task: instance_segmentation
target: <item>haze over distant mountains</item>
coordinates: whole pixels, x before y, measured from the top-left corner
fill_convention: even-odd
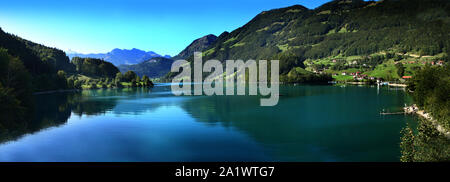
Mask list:
[[[67,56],[71,59],[74,57],[90,58],[94,58],[103,59],[106,61],[110,62],[117,66],[120,65],[124,65],[137,64],[155,57],[159,57],[170,58],[170,56],[168,55],[163,56],[152,51],[145,51],[138,49],[134,48],[130,50],[126,49],[119,49],[117,48],[107,53],[85,54],[78,53],[71,51],[67,51]]]
[[[168,73],[174,60],[183,59],[187,59],[192,56],[193,56],[194,52],[199,51],[203,51],[216,41],[217,36],[210,34],[205,36],[204,36],[195,40],[188,46],[176,56],[171,58],[169,57],[155,57],[146,60],[137,64],[125,64],[118,66],[121,72],[134,71],[137,75],[141,76],[146,75],[152,78],[156,78],[161,77]]]

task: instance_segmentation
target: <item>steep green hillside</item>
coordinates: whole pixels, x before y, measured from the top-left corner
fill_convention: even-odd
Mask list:
[[[52,66],[55,70],[63,70],[66,72],[71,73],[75,72],[75,65],[71,64],[69,59],[68,56],[66,56],[65,52],[56,48],[52,48],[39,44],[18,37],[16,38],[24,43],[25,43],[26,47],[32,50],[34,54],[38,56],[41,60],[47,64],[52,65]]]
[[[5,48],[8,54],[19,59],[20,62],[22,62],[27,72],[31,73],[31,80],[34,91],[52,90],[56,89],[65,88],[65,84],[61,84],[55,80],[59,80],[57,73],[58,70],[63,70],[66,72],[71,73],[75,71],[75,66],[71,64],[68,58],[63,51],[53,48],[51,48],[28,41],[14,35],[6,33],[0,29],[0,48]]]
[[[314,71],[319,66],[328,71],[334,64],[332,60],[338,58],[343,59],[343,65],[349,67],[355,67],[354,61],[363,68],[362,72],[370,72],[374,75],[382,75],[386,73],[375,73],[377,65],[393,60],[393,57],[384,56],[379,60],[372,60],[371,56],[375,54],[400,54],[404,56],[395,61],[404,61],[411,59],[429,57],[429,61],[448,60],[450,45],[449,33],[450,27],[450,2],[445,0],[387,0],[374,2],[358,0],[336,0],[311,10],[299,5],[262,12],[245,25],[229,33],[225,32],[219,36],[215,43],[203,51],[204,60],[215,59],[221,60],[234,59],[271,59],[278,58],[283,54],[296,59],[280,59],[280,73],[285,75],[306,60],[312,64],[306,64],[307,70]],[[363,61],[377,62],[368,66]],[[389,77],[398,78],[393,73],[389,72]],[[317,60],[323,60],[323,63],[317,63]]]
[[[255,59],[267,58],[277,53],[292,52],[305,58],[320,58],[338,55],[348,56],[357,55],[367,55],[381,51],[390,50],[402,52],[412,52],[421,55],[433,55],[449,50],[449,16],[450,4],[444,0],[412,1],[400,0],[396,1],[366,2],[357,0],[333,1],[313,10],[309,10],[301,6],[295,6],[263,12],[258,15],[244,26],[222,37],[205,53],[206,57],[226,59],[232,58]]]

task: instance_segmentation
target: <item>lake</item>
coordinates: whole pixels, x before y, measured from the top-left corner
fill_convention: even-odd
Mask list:
[[[260,107],[260,96],[172,96],[169,84],[160,84],[152,88],[138,88],[86,90],[76,93],[60,93],[40,95],[35,96],[36,106],[32,121],[11,129],[6,133],[0,134],[0,161],[314,161],[399,161],[400,153],[400,130],[408,123],[415,124],[415,116],[395,115],[382,116],[378,113],[383,110],[400,111],[403,105],[412,101],[404,91],[388,87],[312,85],[280,85],[280,101],[275,107]]]

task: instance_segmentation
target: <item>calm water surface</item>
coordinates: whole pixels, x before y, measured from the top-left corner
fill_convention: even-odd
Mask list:
[[[41,95],[36,96],[36,110],[33,121],[19,128],[11,129],[10,133],[0,135],[0,161],[399,161],[400,151],[400,129],[408,123],[414,123],[414,117],[401,115],[380,116],[379,112],[383,109],[393,111],[400,110],[403,105],[411,102],[404,91],[386,88],[347,86],[281,86],[280,91],[282,95],[277,107],[259,107],[260,96],[173,96],[170,91],[170,86],[162,84],[150,89],[116,89],[83,91],[79,93],[64,93]]]

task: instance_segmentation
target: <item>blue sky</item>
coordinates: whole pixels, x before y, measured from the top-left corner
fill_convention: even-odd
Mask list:
[[[96,53],[107,52],[115,48],[127,49],[136,48],[148,51],[154,51],[160,54],[168,54],[172,56],[177,54],[195,39],[211,33],[217,35],[225,31],[231,31],[245,24],[261,11],[284,7],[299,4],[312,9],[330,0],[182,0],[68,0],[15,0],[0,3],[0,27],[5,31],[29,40],[66,51],[70,49],[77,52],[86,53]]]

